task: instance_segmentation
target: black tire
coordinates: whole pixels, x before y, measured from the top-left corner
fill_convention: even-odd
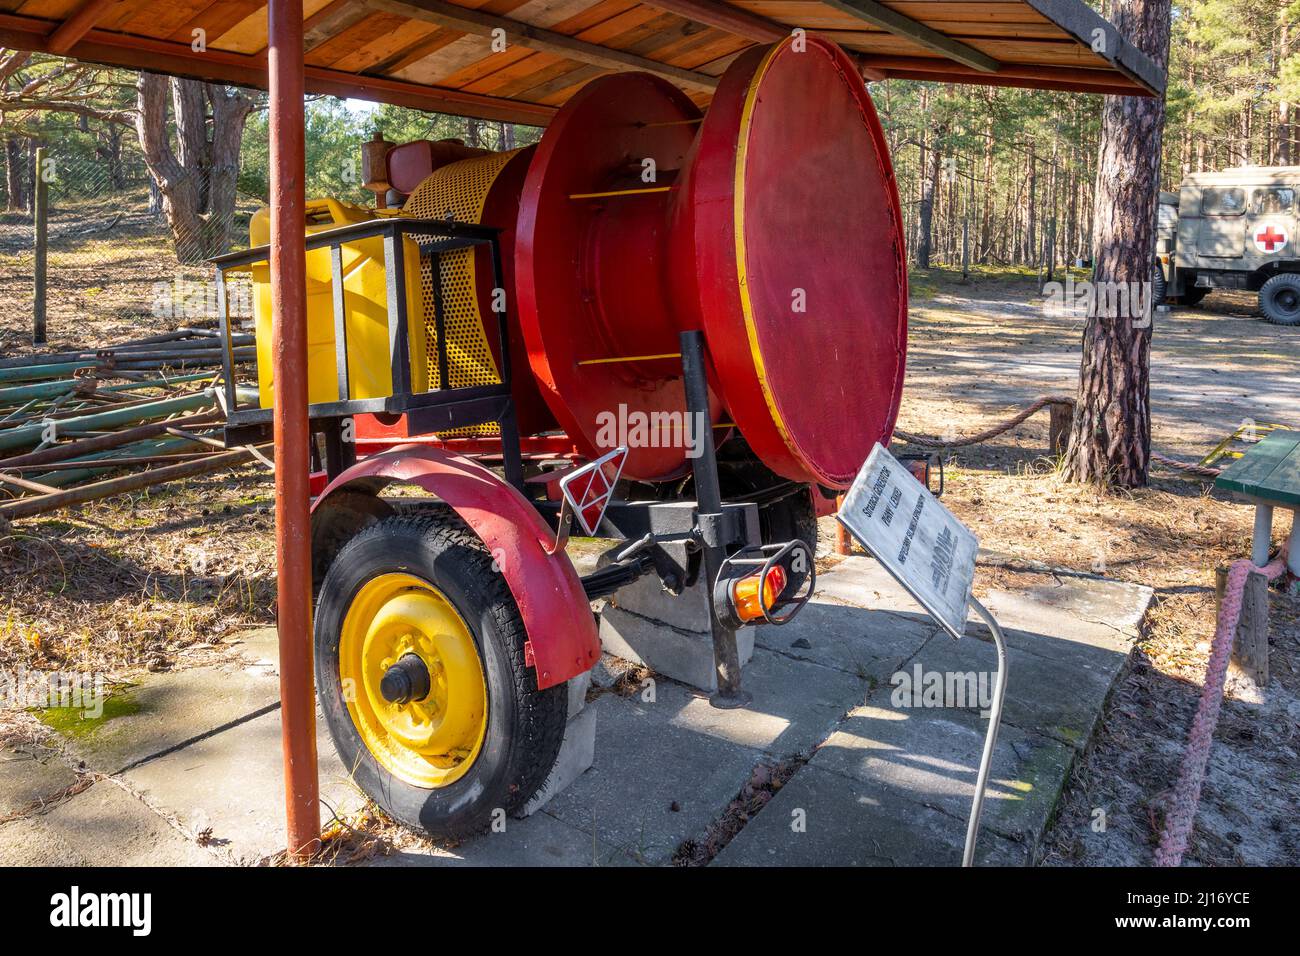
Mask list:
[[[1179,298],[1181,304],[1188,307],[1196,307],[1201,303],[1211,290],[1205,287],[1185,286],[1183,294]]]
[[[1153,274],[1153,298],[1152,305],[1157,306],[1166,303],[1167,285],[1167,281],[1161,263],[1157,260],[1154,265]]]
[[[811,488],[804,486],[789,496],[760,507],[760,528],[763,544],[782,543],[797,539],[802,540],[816,551],[818,536],[818,526]]]
[[[1274,324],[1289,326],[1300,325],[1300,274],[1288,273],[1280,273],[1267,280],[1259,291],[1259,306],[1266,320]]]
[[[339,756],[359,786],[397,821],[442,838],[460,839],[486,828],[496,812],[514,813],[543,784],[555,762],[563,737],[567,715],[567,692],[564,684],[538,691],[535,671],[525,664],[525,627],[502,573],[493,570],[492,557],[481,542],[455,514],[440,510],[437,514],[394,515],[366,527],[340,550],[322,584],[315,622],[316,677],[322,709]],[[416,575],[438,588],[459,612],[476,642],[487,688],[487,730],[477,758],[461,778],[439,789],[423,789],[393,774],[375,759],[360,736],[344,700],[339,665],[339,639],[347,609],[364,583],[378,575],[392,572]]]

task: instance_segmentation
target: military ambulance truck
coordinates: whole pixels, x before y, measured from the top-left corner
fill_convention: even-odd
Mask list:
[[[1300,190],[1300,167],[1244,167],[1215,172],[1189,174],[1177,195],[1161,192],[1157,223],[1156,301],[1164,298],[1195,306],[1212,288],[1240,289],[1258,292],[1260,311],[1269,322],[1300,326],[1300,255],[1295,244],[1300,212],[1297,201]]]

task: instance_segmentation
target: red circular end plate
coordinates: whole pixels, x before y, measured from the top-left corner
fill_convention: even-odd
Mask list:
[[[717,378],[714,386],[755,452],[779,474],[836,488],[846,488],[876,442],[888,442],[897,413],[905,365],[907,296],[904,245],[898,199],[886,143],[867,90],[847,56],[833,43],[809,37],[746,52],[725,74],[704,124],[692,173],[676,203],[687,235],[675,237],[674,267],[690,269],[695,292]]]

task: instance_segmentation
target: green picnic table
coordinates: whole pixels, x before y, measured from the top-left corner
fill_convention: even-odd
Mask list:
[[[1251,447],[1216,478],[1215,487],[1228,492],[1234,499],[1255,505],[1255,519],[1252,543],[1251,562],[1260,568],[1267,563],[1271,539],[1273,512],[1276,507],[1292,511],[1292,522],[1288,544],[1288,569],[1292,575],[1300,576],[1300,537],[1297,533],[1297,513],[1300,509],[1300,432],[1276,430],[1270,433],[1261,441]]]

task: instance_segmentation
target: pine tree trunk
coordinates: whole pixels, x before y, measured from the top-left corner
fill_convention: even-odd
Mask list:
[[[1067,480],[1132,488],[1146,485],[1150,448],[1149,370],[1150,350],[1150,285],[1155,242],[1154,221],[1159,188],[1159,161],[1165,111],[1163,97],[1105,97],[1094,204],[1094,287],[1099,290],[1116,289],[1115,296],[1097,296],[1086,322],[1077,403],[1063,470]],[[1116,0],[1115,25],[1163,69],[1167,61],[1170,27],[1170,0]],[[1120,282],[1127,289],[1140,282],[1147,294],[1127,297],[1118,294]]]
[[[1038,254],[1036,230],[1037,202],[1037,158],[1033,147],[1031,146],[1028,159],[1028,176],[1025,244],[1027,265],[1038,266]]]
[[[940,141],[944,131],[938,130],[928,156],[928,170],[923,170],[923,181],[918,224],[917,265],[918,269],[929,269],[931,265],[932,243],[932,230],[936,192],[939,179],[942,156]]]
[[[993,113],[990,107],[986,120],[984,134],[985,138],[983,171],[982,206],[979,246],[980,250],[976,258],[978,262],[987,263],[992,247],[991,220],[994,195],[993,162]]]
[[[137,80],[137,132],[145,159],[162,200],[162,206],[171,230],[178,261],[195,264],[228,250],[239,164],[239,144],[251,103],[245,96],[214,85],[144,73]],[[177,150],[173,151],[167,135],[167,107],[169,86],[177,117]],[[212,140],[208,142],[207,110],[209,98],[212,105]]]
[[[24,209],[23,149],[21,140],[16,137],[10,137],[5,143],[6,175],[6,203],[8,211],[18,211]]]
[[[240,149],[245,123],[253,102],[235,89],[209,84],[207,90],[212,109],[212,138],[209,149],[208,210],[206,245],[209,257],[229,251],[231,242],[239,171]]]
[[[1280,98],[1277,105],[1276,136],[1276,165],[1289,166],[1292,160],[1291,139],[1290,102],[1285,98]],[[1280,23],[1278,53],[1278,63],[1283,62],[1290,53],[1289,27],[1286,9],[1279,11]]]

